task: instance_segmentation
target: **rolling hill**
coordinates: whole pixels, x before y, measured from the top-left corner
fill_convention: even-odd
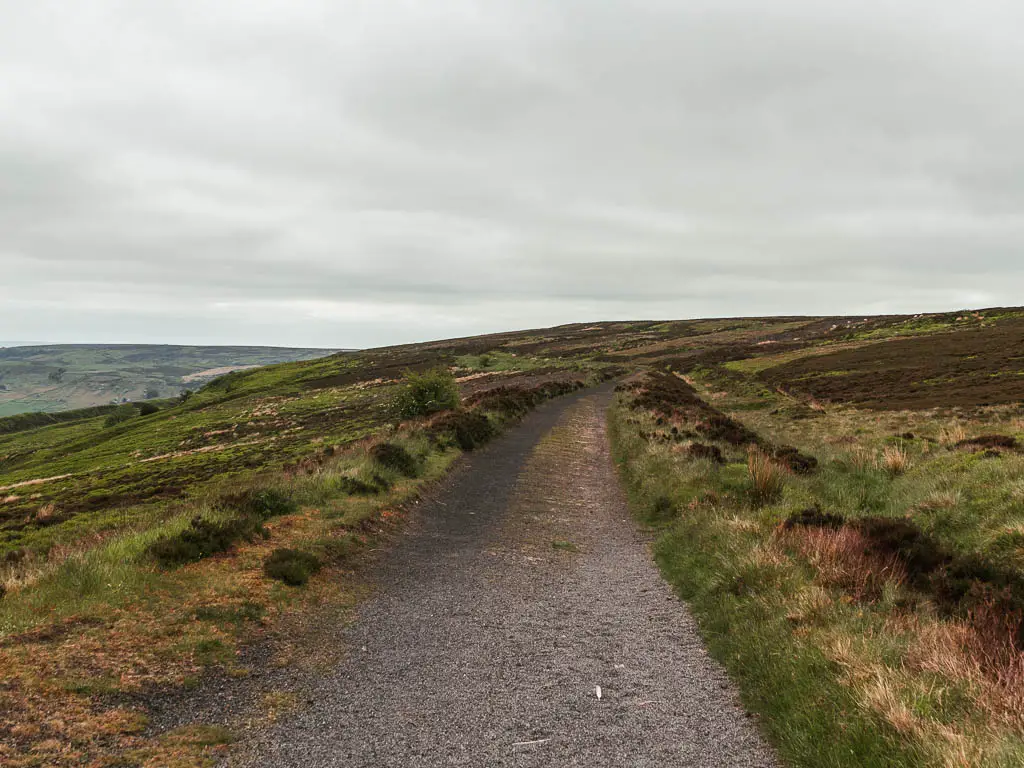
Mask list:
[[[455,463],[543,402],[613,378],[618,384],[587,427],[560,423],[501,481],[520,488],[530,472],[546,474],[567,503],[586,509],[600,489],[578,487],[560,463],[583,460],[585,438],[605,419],[619,476],[636,519],[650,529],[661,574],[688,603],[713,656],[727,669],[784,766],[1018,766],[1024,758],[1024,421],[1024,309],[996,308],[952,313],[875,317],[781,317],[590,323],[359,351],[238,371],[209,380],[186,397],[63,413],[46,423],[22,415],[0,419],[0,664],[6,670],[0,705],[0,760],[16,765],[114,764],[128,754],[137,765],[200,765],[222,753],[232,736],[215,724],[162,734],[147,726],[155,696],[181,703],[207,674],[240,681],[251,675],[242,649],[255,642],[274,642],[273,663],[288,666],[331,649],[321,611],[350,611],[377,551],[417,512],[416,500]],[[575,557],[570,531],[555,538],[536,524],[537,557]],[[435,569],[438,580],[453,569],[457,550]],[[197,355],[193,367],[215,368],[221,360]],[[424,408],[398,408],[414,390]],[[550,512],[553,495],[544,490],[535,502]],[[273,690],[273,703],[303,696]]]

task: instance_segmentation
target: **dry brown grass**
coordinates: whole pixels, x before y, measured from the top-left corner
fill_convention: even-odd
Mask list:
[[[38,509],[35,515],[35,520],[39,522],[45,522],[54,518],[57,513],[56,505],[50,503],[44,505]]]
[[[944,509],[952,509],[958,506],[963,500],[963,495],[961,491],[955,489],[951,490],[938,490],[930,493],[916,506],[923,511],[936,511]]]
[[[885,447],[882,453],[880,462],[880,466],[892,475],[897,475],[905,473],[909,468],[911,464],[908,454],[902,445],[891,445]]]
[[[797,550],[817,571],[819,580],[824,584],[841,588],[860,600],[875,600],[881,595],[886,584],[901,585],[906,579],[905,568],[896,556],[880,557],[867,552],[867,541],[862,533],[852,528],[844,527],[837,530],[821,528],[795,528],[781,534],[787,544]]]
[[[944,446],[951,447],[967,439],[967,433],[963,425],[956,423],[952,423],[940,429],[939,442]]]
[[[779,498],[783,491],[787,473],[786,469],[763,452],[756,448],[751,448],[748,454],[748,470],[752,487],[752,496],[755,503],[759,505],[769,503]]]
[[[862,472],[871,469],[877,468],[878,462],[877,454],[873,451],[861,448],[858,448],[848,453],[850,465],[855,469]]]

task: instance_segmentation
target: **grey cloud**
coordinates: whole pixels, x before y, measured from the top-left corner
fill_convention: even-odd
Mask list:
[[[429,3],[305,0],[227,0],[217,3],[0,1],[0,337],[117,341],[204,341],[359,346],[579,320],[777,313],[913,311],[1020,302],[1024,237],[1023,66],[1017,38],[1024,9],[996,0],[947,7],[933,3],[711,2],[540,0]]]

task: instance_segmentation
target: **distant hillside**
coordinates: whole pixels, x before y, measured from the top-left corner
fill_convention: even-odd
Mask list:
[[[46,345],[0,348],[0,417],[29,412],[51,412],[102,405],[117,402],[170,397],[185,389],[195,389],[216,377],[235,370],[286,362],[297,362],[325,356],[339,350],[260,347],[181,346],[163,345]]]

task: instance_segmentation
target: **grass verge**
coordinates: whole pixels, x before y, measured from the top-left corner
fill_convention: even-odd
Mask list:
[[[638,518],[660,530],[654,553],[665,576],[690,605],[710,649],[737,683],[746,706],[759,715],[764,731],[787,764],[797,766],[1012,766],[1024,762],[1024,711],[1021,706],[1020,616],[1016,611],[1017,546],[1005,544],[1006,531],[1019,525],[1011,498],[1019,492],[1020,457],[1009,454],[987,459],[953,448],[939,450],[920,438],[893,437],[889,422],[856,412],[790,421],[784,408],[758,411],[713,439],[722,458],[691,449],[690,435],[704,439],[730,416],[682,391],[674,409],[664,381],[622,392],[610,420],[615,456]],[[817,460],[807,472],[790,469],[776,482],[780,464],[770,462],[762,446],[793,442]],[[728,440],[737,434],[756,437],[757,450]],[[978,501],[982,493],[1003,503],[986,507]],[[715,404],[730,405],[721,394]]]

